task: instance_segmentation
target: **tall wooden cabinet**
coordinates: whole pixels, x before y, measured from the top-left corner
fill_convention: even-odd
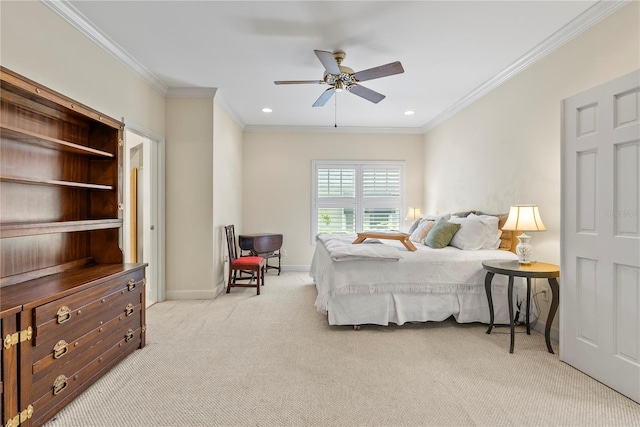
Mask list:
[[[122,152],[123,124],[2,67],[1,74],[0,147],[0,329],[2,333],[2,354],[0,364],[0,405],[2,426],[41,425],[127,355],[145,345],[145,264],[124,264],[120,243],[122,239]]]

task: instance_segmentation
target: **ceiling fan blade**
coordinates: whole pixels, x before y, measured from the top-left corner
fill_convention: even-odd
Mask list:
[[[273,82],[277,85],[294,84],[321,84],[326,83],[322,80],[300,80],[298,81],[275,81]]]
[[[317,50],[313,50],[327,72],[331,74],[342,74],[335,59],[332,53],[327,51]]]
[[[327,101],[331,98],[335,91],[336,90],[332,87],[323,92],[323,93],[316,101],[313,105],[313,107],[319,107],[324,106]]]
[[[354,85],[350,87],[349,91],[354,94],[359,96],[376,104],[385,98],[386,96],[367,88],[360,85]]]
[[[388,76],[403,73],[404,69],[399,61],[391,63],[365,70],[354,73],[353,76],[356,80],[360,82]]]

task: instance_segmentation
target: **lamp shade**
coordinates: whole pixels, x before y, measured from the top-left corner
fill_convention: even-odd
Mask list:
[[[421,217],[421,213],[420,208],[413,207],[409,207],[408,210],[405,220],[415,220]]]
[[[546,229],[541,219],[538,207],[537,205],[517,205],[511,207],[507,220],[502,228],[503,230],[524,231],[545,231]]]

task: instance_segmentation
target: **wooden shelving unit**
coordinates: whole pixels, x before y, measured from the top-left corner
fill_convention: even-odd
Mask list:
[[[113,190],[113,186],[96,184],[85,183],[81,182],[63,181],[56,180],[25,177],[7,176],[0,174],[0,181],[29,184],[47,185],[89,189],[98,190]]]
[[[122,123],[4,68],[0,68],[0,328],[4,342],[0,367],[0,411],[3,426],[12,425],[18,420],[20,426],[41,425],[117,363],[145,343],[144,264],[124,264],[120,243],[122,239]]]
[[[20,237],[46,234],[57,233],[65,233],[79,231],[85,231],[105,229],[118,228],[122,227],[123,223],[122,219],[102,219],[100,220],[66,221],[58,222],[26,223],[4,224],[0,224],[0,239],[15,237]]]
[[[2,136],[22,143],[31,144],[56,150],[64,151],[78,154],[98,156],[108,158],[115,158],[114,154],[84,146],[38,134],[37,133],[7,125],[0,125],[0,132]]]

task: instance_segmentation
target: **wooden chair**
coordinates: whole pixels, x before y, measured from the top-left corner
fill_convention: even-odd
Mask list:
[[[239,256],[234,229],[234,225],[227,225],[225,229],[227,244],[229,255],[229,268],[228,283],[226,292],[229,293],[232,287],[256,287],[257,291],[257,295],[260,295],[260,287],[264,285],[264,278],[266,271],[266,260],[259,256]],[[251,272],[251,277],[241,277],[243,272]],[[241,283],[240,280],[248,280],[248,283]],[[253,283],[255,276],[255,284]]]

